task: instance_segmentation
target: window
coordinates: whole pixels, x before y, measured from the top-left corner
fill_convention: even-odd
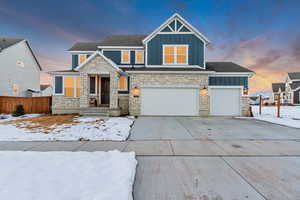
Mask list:
[[[56,76],[55,79],[55,85],[54,83],[55,89],[55,94],[63,94],[63,77],[61,76]]]
[[[83,54],[79,54],[79,64],[83,63],[87,58],[87,55]]]
[[[123,90],[127,91],[128,90],[127,77],[123,76],[122,75],[119,79],[119,90]]]
[[[188,45],[163,45],[163,64],[167,64],[165,65],[172,64],[188,64]]]
[[[135,52],[135,63],[138,64],[143,64],[144,62],[144,50],[138,50],[136,51]]]
[[[19,88],[17,84],[13,84],[12,89],[14,93],[18,93]]]
[[[24,65],[25,67],[24,62],[18,61],[16,62],[17,66],[22,67],[24,67]]]
[[[91,76],[90,79],[90,94],[96,94],[96,76]]]
[[[124,64],[130,64],[130,50],[122,50],[121,53],[121,63]]]

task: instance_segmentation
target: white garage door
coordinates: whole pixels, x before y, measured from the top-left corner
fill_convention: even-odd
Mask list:
[[[199,94],[197,89],[183,88],[141,88],[141,115],[155,115],[186,116],[195,116],[199,115],[198,110]]]
[[[210,91],[210,114],[212,115],[227,116],[235,116],[240,115],[240,101],[241,89],[239,88],[211,88]]]

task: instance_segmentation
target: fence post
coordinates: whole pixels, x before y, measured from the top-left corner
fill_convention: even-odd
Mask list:
[[[259,98],[259,115],[261,115],[262,109],[262,95],[260,95]]]
[[[280,103],[281,105],[280,99],[280,95],[278,95],[277,100],[277,117],[280,118]]]

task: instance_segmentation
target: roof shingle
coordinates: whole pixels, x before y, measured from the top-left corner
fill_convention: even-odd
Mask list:
[[[211,71],[222,72],[244,72],[253,73],[253,71],[252,71],[247,68],[241,66],[235,63],[231,62],[207,62],[206,65],[206,69]]]
[[[282,93],[283,92],[285,91],[285,83],[272,83],[272,88],[273,92],[278,92],[279,90],[280,87]]]
[[[291,80],[298,79],[300,79],[300,72],[292,72],[288,73],[288,75],[289,76]]]

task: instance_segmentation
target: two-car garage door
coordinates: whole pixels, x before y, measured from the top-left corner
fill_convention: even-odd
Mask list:
[[[198,89],[190,88],[141,88],[141,115],[163,115],[168,116],[166,115],[173,116],[199,116],[199,96]]]

